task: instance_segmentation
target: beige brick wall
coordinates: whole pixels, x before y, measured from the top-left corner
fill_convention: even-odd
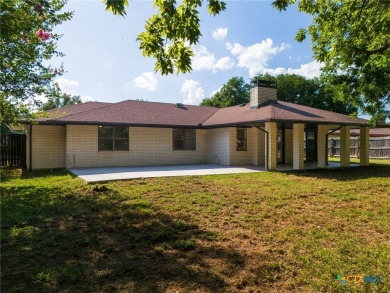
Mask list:
[[[129,151],[98,151],[98,126],[74,125],[67,125],[67,139],[66,148],[67,152],[66,159],[67,168],[99,167],[130,166],[182,164],[192,164],[205,163],[206,159],[206,130],[196,130],[196,150],[176,151],[172,150],[172,129],[168,128],[129,127]]]
[[[215,129],[210,129],[206,130],[206,138],[207,142],[206,151],[206,163],[224,165],[230,165],[230,132],[231,132],[230,128],[219,128]]]
[[[304,169],[304,124],[302,123],[294,123],[293,126],[293,169]]]
[[[32,169],[44,169],[65,168],[65,126],[32,125]],[[26,126],[27,133],[26,148],[26,152],[27,168],[30,169],[30,126]]]
[[[327,152],[327,142],[326,137],[329,129],[328,125],[318,125],[317,138],[317,163],[319,168],[324,168],[328,166],[326,166]]]
[[[271,170],[275,170],[277,166],[277,134],[278,130],[277,123],[275,122],[266,122],[265,124],[265,128],[268,133],[268,169]]]
[[[288,164],[292,164],[293,162],[293,130],[291,129],[285,129],[285,163]]]
[[[223,165],[265,165],[265,134],[254,127],[247,129],[247,151],[236,151],[236,138],[237,128],[233,127],[203,130],[196,130],[197,138],[197,147],[195,151],[172,151],[172,129],[133,127],[129,127],[129,151],[98,151],[98,126],[79,125],[57,126],[51,126],[33,125],[33,147],[33,163],[33,169],[58,168],[72,168],[95,167],[154,165],[175,164],[192,164],[211,163]],[[267,123],[266,129],[270,132],[269,146],[270,150],[269,165],[272,169],[276,169],[276,140],[277,126],[275,122]],[[293,151],[294,147],[293,130],[285,129],[285,160],[287,164],[293,163]],[[29,141],[27,137],[27,164],[29,164]],[[299,132],[303,133],[303,124],[298,124]],[[303,135],[301,141],[296,143],[303,145]],[[293,165],[302,164],[297,162]],[[326,131],[324,127],[323,134]]]
[[[252,143],[253,133],[251,129],[252,128],[247,128],[247,150],[245,151],[238,151],[236,150],[237,138],[237,128],[233,127],[235,128],[229,128],[230,132],[230,165],[252,165],[252,157],[253,141]]]
[[[265,162],[266,142],[266,134],[263,132],[259,130],[259,145],[258,149],[259,159],[259,166],[265,166]]]
[[[256,127],[252,127],[251,131],[252,139],[252,165],[259,166],[264,166],[265,164],[265,133],[257,128]]]
[[[252,165],[258,166],[259,164],[259,156],[260,158],[259,149],[259,145],[260,139],[259,135],[260,130],[255,127],[252,127],[251,131],[252,133]]]

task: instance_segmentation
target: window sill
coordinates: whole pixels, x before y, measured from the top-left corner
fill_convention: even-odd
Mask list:
[[[131,150],[110,150],[112,151],[108,150],[103,150],[105,151],[98,151],[98,153],[111,153],[124,152],[128,152]]]
[[[172,150],[172,152],[188,152],[193,151],[191,152],[195,152],[198,150]]]

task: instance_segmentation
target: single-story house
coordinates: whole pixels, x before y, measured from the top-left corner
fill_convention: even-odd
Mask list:
[[[341,139],[341,167],[349,166],[349,143],[350,129],[360,129],[361,142],[360,153],[360,165],[369,164],[368,150],[369,126],[367,120],[351,117],[341,114],[277,100],[277,92],[276,83],[254,79],[251,84],[251,92],[250,103],[224,108],[128,100],[116,103],[88,102],[48,111],[46,116],[38,119],[33,123],[25,125],[27,132],[27,164],[29,169],[103,167],[183,164],[201,164],[208,163],[224,165],[249,165],[264,166],[269,170],[275,170],[278,164],[292,164],[294,169],[304,169],[306,161],[320,168],[326,168],[327,150],[327,135],[339,128]]]

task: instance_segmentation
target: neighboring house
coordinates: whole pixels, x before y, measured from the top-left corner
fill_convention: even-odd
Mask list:
[[[252,82],[250,103],[221,109],[217,108],[176,104],[136,101],[129,100],[117,103],[90,102],[48,111],[48,116],[37,120],[32,124],[26,125],[27,135],[27,164],[30,169],[103,167],[210,163],[224,165],[262,165],[269,170],[275,170],[278,164],[292,164],[294,169],[305,169],[305,162],[314,162],[320,168],[326,167],[327,149],[327,136],[330,131],[341,127],[341,166],[349,166],[349,137],[351,128],[359,128],[361,137],[360,160],[362,165],[368,165],[368,135],[369,127],[366,120],[286,102],[277,101],[276,83],[256,80]]]
[[[390,124],[381,124],[380,128],[371,128],[369,131],[369,158],[386,159],[390,159]],[[352,129],[350,133],[350,157],[354,157],[359,158],[360,137],[360,133],[359,129]],[[328,148],[328,152],[330,156],[339,156],[340,142],[340,137],[339,139],[340,131],[335,131],[329,138]],[[385,128],[386,125],[389,128]]]

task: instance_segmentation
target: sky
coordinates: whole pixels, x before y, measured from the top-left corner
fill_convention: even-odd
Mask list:
[[[272,1],[227,1],[227,10],[214,17],[207,13],[207,7],[201,8],[201,28],[202,36],[199,43],[193,48],[195,55],[192,61],[192,73],[164,76],[154,71],[155,59],[143,57],[136,39],[138,34],[144,30],[146,20],[154,13],[152,1],[133,0],[127,9],[125,17],[116,16],[105,10],[104,4],[99,0],[69,0],[65,10],[74,12],[73,18],[57,27],[55,31],[63,35],[58,44],[58,49],[66,56],[50,61],[53,66],[63,63],[66,72],[57,81],[62,90],[69,94],[80,95],[83,101],[115,102],[139,99],[149,101],[198,105],[204,97],[209,97],[231,78],[236,76],[243,77],[247,83],[258,73],[269,73],[273,75],[281,73],[297,73],[311,78],[319,75],[321,65],[312,58],[310,39],[300,44],[293,39],[299,28],[308,26],[311,22],[311,17],[297,11],[296,6],[281,12],[271,6]]]

